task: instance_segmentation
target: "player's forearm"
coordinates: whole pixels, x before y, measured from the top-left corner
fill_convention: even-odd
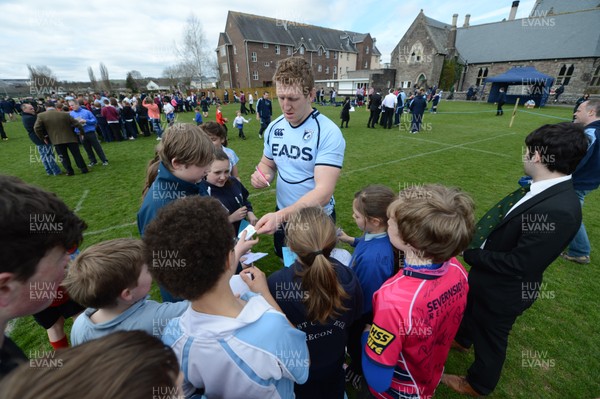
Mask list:
[[[333,194],[333,190],[322,187],[317,187],[310,191],[300,198],[293,204],[278,211],[277,210],[278,220],[288,221],[291,216],[300,209],[313,206],[321,207],[328,204]]]

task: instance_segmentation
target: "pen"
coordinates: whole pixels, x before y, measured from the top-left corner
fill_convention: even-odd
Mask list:
[[[255,167],[256,170],[261,176],[265,181],[270,188],[270,184],[268,180],[264,174],[259,170],[258,166]]]

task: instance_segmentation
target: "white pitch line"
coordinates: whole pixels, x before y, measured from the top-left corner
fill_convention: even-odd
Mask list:
[[[503,157],[509,158],[512,156],[495,152],[478,149],[466,147],[464,147],[465,143],[460,145],[450,145],[453,147],[459,147],[463,149],[468,150],[484,153],[498,156]],[[409,139],[414,140],[426,142],[439,145],[448,146],[449,146],[449,144],[432,140],[425,139],[417,137],[411,136],[405,137],[407,136],[401,136],[401,138]]]
[[[99,230],[94,231],[86,232],[83,233],[84,236],[94,235],[102,233],[109,231],[123,228],[132,226],[137,224],[137,222],[130,222],[130,223],[114,226],[107,228]]]
[[[459,148],[465,145],[469,145],[491,140],[502,137],[517,134],[515,133],[509,133],[505,134],[465,143],[427,152],[413,155],[398,159],[357,169],[352,170],[344,173],[341,175],[345,175],[363,171],[379,167],[380,166],[388,165],[424,156],[441,152],[446,151],[453,148]]]
[[[77,204],[74,210],[75,213],[77,213],[81,210],[82,204],[85,199],[88,195],[90,190],[88,189],[89,190],[85,190],[81,198]]]

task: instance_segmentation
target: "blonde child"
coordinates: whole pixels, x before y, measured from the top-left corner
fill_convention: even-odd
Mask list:
[[[400,192],[399,199],[393,202],[388,209],[388,234],[393,245],[404,253],[403,270],[387,281],[375,294],[373,300],[374,323],[365,330],[362,339],[363,355],[362,359],[364,374],[372,394],[380,398],[415,397],[432,398],[440,381],[448,353],[466,308],[468,287],[467,272],[455,257],[468,247],[474,230],[473,202],[469,196],[457,189],[436,185],[425,185],[408,188]]]
[[[199,184],[208,172],[213,159],[214,147],[206,134],[200,127],[189,124],[178,123],[169,128],[165,134],[157,150],[157,157],[148,167],[144,199],[137,216],[138,231],[143,235],[146,226],[156,215],[159,209],[177,199],[192,195],[208,195]],[[164,301],[174,301],[173,297],[161,287],[161,293]]]
[[[230,174],[234,177],[239,180],[239,175],[237,165],[239,158],[235,152],[231,149],[227,147],[228,143],[227,138],[227,130],[223,128],[223,126],[215,122],[207,122],[202,125],[203,131],[207,134],[214,146],[216,150],[222,150],[226,153],[229,158],[230,162]]]
[[[64,283],[65,288],[76,301],[88,309],[74,322],[71,332],[72,345],[78,345],[118,331],[133,330],[141,330],[160,338],[165,327],[170,320],[181,315],[188,308],[189,302],[161,303],[146,299],[153,281],[148,267],[167,267],[168,262],[172,264],[178,260],[156,257],[149,266],[144,259],[144,245],[139,239],[119,238],[92,245],[77,256],[69,268]]]
[[[236,116],[236,117],[233,122],[233,126],[238,129],[239,134],[239,138],[242,138],[244,141],[246,138],[243,131],[243,124],[245,123],[249,123],[249,120],[246,119],[241,116],[241,111],[237,111]]]
[[[351,261],[350,266],[356,273],[363,292],[363,311],[361,317],[350,327],[350,337],[348,345],[348,353],[352,361],[346,369],[346,380],[352,384],[356,389],[360,389],[362,379],[361,354],[360,340],[364,326],[372,321],[372,301],[373,295],[381,286],[384,282],[394,274],[395,258],[395,252],[387,232],[387,208],[396,198],[395,193],[388,187],[381,185],[370,185],[355,194],[353,202],[353,217],[357,225],[364,234],[359,238],[350,237],[342,231],[339,236],[339,240],[355,247]]]

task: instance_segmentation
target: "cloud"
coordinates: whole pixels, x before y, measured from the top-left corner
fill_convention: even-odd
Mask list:
[[[164,68],[177,62],[173,47],[182,36],[187,17],[193,12],[202,22],[208,48],[212,51],[217,47],[219,33],[225,30],[227,11],[231,10],[355,32],[368,33],[375,37],[384,62],[389,62],[389,55],[423,7],[427,16],[450,24],[453,13],[473,15],[471,21],[481,23],[501,20],[503,15],[508,16],[509,6],[491,10],[484,1],[466,0],[458,3],[436,0],[425,2],[398,2],[390,0],[364,0],[353,2],[346,0],[308,0],[292,3],[279,0],[264,0],[257,2],[230,0],[202,4],[181,0],[171,0],[164,4],[137,1],[99,2],[74,2],[67,0],[30,0],[26,2],[4,0],[0,20],[4,36],[0,44],[0,78],[27,78],[26,64],[46,65],[52,69],[60,80],[88,81],[87,67],[92,66],[98,79],[100,62],[105,63],[112,79],[124,79],[127,71],[138,70],[145,76],[160,77]],[[518,17],[527,16],[535,0],[521,1]]]

